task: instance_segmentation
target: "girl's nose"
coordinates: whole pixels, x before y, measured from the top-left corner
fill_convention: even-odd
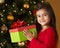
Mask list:
[[[42,17],[41,15],[41,19],[44,19],[43,15]]]

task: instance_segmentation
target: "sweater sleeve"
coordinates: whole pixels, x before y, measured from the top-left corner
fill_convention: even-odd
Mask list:
[[[39,39],[41,38],[38,39],[34,38],[30,41],[30,48],[56,48],[56,42],[55,33],[53,29],[49,30],[48,30],[45,37],[44,36],[44,41],[40,41]]]

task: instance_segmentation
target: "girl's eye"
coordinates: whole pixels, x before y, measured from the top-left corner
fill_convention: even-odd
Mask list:
[[[48,16],[46,14],[42,16]]]
[[[48,15],[43,15],[46,16]]]
[[[36,17],[40,17],[42,16],[38,16]]]
[[[47,14],[42,14],[45,16],[49,15],[46,13]]]

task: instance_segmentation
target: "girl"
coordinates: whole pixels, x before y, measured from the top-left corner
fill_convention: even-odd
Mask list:
[[[56,26],[55,15],[51,6],[49,3],[42,3],[38,4],[38,5],[36,13],[36,27],[38,35],[38,37],[36,38],[33,37],[35,36],[28,31],[30,30],[24,29],[24,37],[25,35],[28,40],[30,40],[26,43],[26,47],[29,48],[57,48],[57,35]]]

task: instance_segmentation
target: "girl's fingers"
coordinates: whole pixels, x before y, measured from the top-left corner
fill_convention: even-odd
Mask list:
[[[28,33],[29,32],[25,29],[24,28],[24,33]]]
[[[24,33],[23,35],[26,37],[27,35]]]
[[[32,31],[33,37],[35,35],[34,31],[33,33]]]
[[[30,31],[26,29],[24,29],[24,33],[28,35],[29,33],[30,35]]]
[[[27,32],[28,31],[24,29],[24,34],[22,34],[26,37],[30,34]]]
[[[35,33],[31,33],[29,30],[25,29],[24,30],[24,34],[23,34],[29,41],[33,38],[33,34]]]

